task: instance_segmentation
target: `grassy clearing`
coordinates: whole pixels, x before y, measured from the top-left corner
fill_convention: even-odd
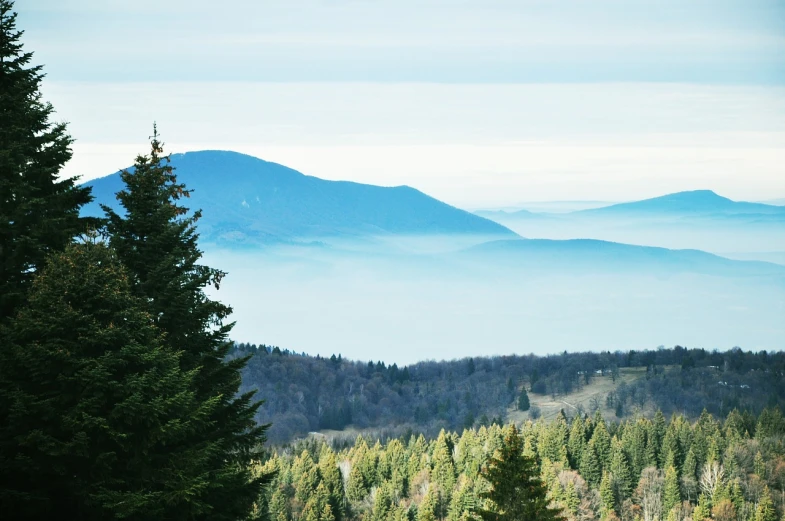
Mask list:
[[[578,391],[564,395],[540,395],[529,393],[530,403],[539,407],[544,420],[553,419],[562,408],[570,417],[581,405],[587,414],[592,411],[592,401],[596,400],[602,415],[607,420],[616,420],[615,410],[606,406],[606,397],[608,393],[613,391],[623,382],[629,384],[646,377],[646,367],[633,367],[631,368],[620,368],[618,377],[615,383],[609,373],[605,376],[593,375],[590,383]],[[330,441],[337,439],[352,439],[360,434],[376,434],[387,429],[383,426],[364,429],[359,429],[351,426],[343,430],[323,430],[309,435]],[[529,419],[529,412],[518,411],[515,404],[511,404],[507,411],[507,421],[521,423]],[[638,413],[650,416],[655,412],[653,406],[647,404],[643,409],[635,410],[626,409],[626,416]],[[666,366],[662,369],[668,372],[680,369],[675,366]],[[417,430],[417,425],[411,425],[412,429]],[[396,426],[395,428],[402,429],[407,426]]]
[[[590,383],[578,391],[564,395],[540,395],[529,393],[530,403],[539,407],[541,411],[542,418],[547,420],[555,417],[562,408],[569,415],[582,406],[585,412],[589,413],[592,409],[593,398],[599,404],[601,413],[606,420],[616,419],[614,409],[606,407],[606,397],[608,393],[616,389],[621,382],[630,384],[646,376],[646,367],[632,367],[630,368],[621,368],[619,376],[614,383],[610,373],[604,376],[593,375]],[[529,412],[518,411],[513,404],[508,410],[508,420],[519,423],[529,419]],[[627,414],[635,412],[647,414],[651,411],[645,409],[638,411],[627,411]],[[673,371],[675,367],[665,366],[665,371]]]

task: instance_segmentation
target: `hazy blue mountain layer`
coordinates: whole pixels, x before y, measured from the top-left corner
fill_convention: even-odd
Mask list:
[[[514,233],[501,225],[439,201],[409,186],[383,187],[343,181],[329,181],[306,175],[284,166],[239,153],[224,151],[201,151],[172,155],[172,163],[180,180],[193,192],[186,206],[203,209],[203,217],[198,226],[204,241],[239,246],[330,237],[355,237],[396,234],[417,235],[461,235],[466,234],[514,238]],[[114,194],[123,187],[118,173],[86,183],[94,189],[95,201],[83,210],[87,215],[102,215],[99,203],[118,207]]]
[[[616,204],[600,208],[582,210],[576,213],[587,215],[605,215],[625,213],[648,214],[693,215],[752,215],[756,214],[785,216],[785,207],[766,204],[736,201],[721,196],[710,190],[696,190],[675,193],[639,201]]]

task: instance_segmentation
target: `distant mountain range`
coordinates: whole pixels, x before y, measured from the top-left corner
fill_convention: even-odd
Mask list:
[[[750,202],[734,201],[709,190],[696,190],[675,193],[638,201],[613,204],[596,208],[583,209],[570,212],[534,212],[528,209],[522,209],[514,211],[477,211],[476,214],[491,219],[526,219],[608,217],[618,217],[624,215],[642,218],[653,217],[673,218],[682,217],[734,217],[751,218],[760,217],[766,220],[776,220],[785,219],[785,206]]]
[[[383,187],[344,181],[329,181],[306,175],[284,166],[239,153],[226,151],[200,151],[172,155],[171,160],[179,179],[194,191],[185,204],[192,209],[203,209],[203,217],[198,227],[203,241],[236,246],[247,246],[333,237],[357,237],[394,234],[405,235],[474,235],[492,238],[514,238],[516,234],[502,225],[439,201],[409,186]],[[119,172],[85,183],[92,187],[95,201],[84,208],[83,214],[101,216],[100,202],[118,209],[115,193],[123,188]]]
[[[765,263],[733,261],[700,251],[645,247],[600,240],[525,240],[502,224],[445,204],[408,186],[384,187],[341,181],[329,181],[306,175],[284,166],[239,153],[224,151],[202,151],[171,155],[178,179],[194,192],[183,204],[204,211],[198,227],[203,243],[230,249],[252,248],[258,245],[327,243],[340,254],[346,244],[358,245],[357,239],[376,238],[369,244],[383,255],[402,250],[397,242],[407,237],[419,237],[434,244],[444,237],[452,245],[441,250],[447,252],[477,245],[457,255],[465,259],[478,258],[519,268],[573,271],[635,270],[743,275],[782,275],[782,266]],[[635,215],[757,215],[778,217],[785,208],[757,203],[734,202],[709,191],[679,193],[638,202],[618,204],[564,214],[542,214],[523,211],[497,214],[524,219],[528,222],[561,223],[599,218],[622,222]],[[100,202],[119,210],[115,194],[124,187],[119,172],[85,183],[92,187],[95,201],[84,208],[83,214],[101,216]],[[350,256],[369,249],[355,250],[353,246],[344,252]]]
[[[766,262],[733,260],[698,250],[665,248],[633,245],[590,239],[555,240],[539,239],[512,239],[487,242],[465,250],[464,255],[479,259],[493,259],[523,271],[532,269],[557,271],[565,273],[576,272],[611,272],[618,273],[633,270],[637,272],[697,273],[726,276],[785,276],[785,266]]]
[[[774,215],[785,216],[785,207],[766,204],[735,201],[721,196],[710,190],[695,190],[675,193],[639,201],[616,204],[600,208],[583,210],[574,213],[596,216],[627,214],[648,215],[669,215],[684,216],[707,215]]]

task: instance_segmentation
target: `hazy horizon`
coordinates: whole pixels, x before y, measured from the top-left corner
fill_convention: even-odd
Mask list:
[[[52,103],[75,140],[73,157],[60,174],[88,181],[131,166],[136,155],[146,153],[154,121],[169,153],[203,150],[232,150],[286,166],[309,176],[389,187],[408,185],[440,201],[467,210],[503,208],[560,213],[686,191],[709,190],[735,201],[785,200],[785,32],[785,5],[776,0],[662,0],[577,2],[522,0],[282,1],[227,0],[218,7],[203,0],[141,0],[132,2],[38,0],[15,5],[33,64],[44,64],[43,99]],[[710,348],[782,349],[785,345],[784,222],[779,215],[673,214],[645,217],[496,219],[523,237],[548,240],[599,239],[609,242],[561,243],[525,241],[471,262],[438,251],[451,241],[468,248],[465,236],[439,242],[423,235],[411,244],[368,244],[373,233],[415,233],[425,230],[508,230],[419,196],[396,198],[376,189],[350,193],[322,183],[305,183],[274,167],[253,178],[251,161],[230,171],[239,181],[230,187],[227,154],[219,160],[190,166],[200,172],[203,191],[190,201],[206,207],[202,231],[219,245],[206,248],[207,262],[230,273],[217,296],[235,307],[234,340],[275,344],[293,351],[400,362],[495,353],[646,348],[677,344]],[[292,254],[276,250],[248,251],[269,242],[306,242],[319,232],[342,240]],[[780,264],[766,265],[718,259],[693,250]],[[657,246],[685,251],[658,251],[640,246]],[[347,237],[361,237],[361,245],[349,245]]]
[[[753,201],[785,197],[785,68],[781,67],[785,41],[781,28],[785,8],[776,1],[625,2],[610,0],[588,6],[573,3],[495,0],[490,2],[323,2],[309,0],[300,4],[230,0],[217,11],[208,2],[174,0],[125,4],[83,0],[67,3],[44,0],[16,5],[28,46],[35,51],[33,62],[45,64],[44,98],[51,101],[75,138],[74,157],[63,173],[89,180],[129,165],[143,151],[155,120],[170,152],[226,148],[284,164],[310,175],[389,186],[410,185],[451,204],[467,208],[505,207],[524,201],[601,200],[628,201],[685,190],[712,189],[732,199]]]

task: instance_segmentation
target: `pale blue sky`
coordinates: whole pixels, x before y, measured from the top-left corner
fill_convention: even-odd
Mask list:
[[[473,1],[447,0],[350,1],[168,0],[26,0],[16,3],[25,43],[48,73],[44,91],[76,137],[75,157],[66,172],[93,178],[127,165],[143,146],[155,119],[172,151],[226,147],[280,162],[317,176],[390,185],[409,184],[452,203],[468,207],[503,205],[529,200],[566,199],[623,200],[685,189],[711,188],[737,199],[785,198],[785,41],[785,4],[778,0]]]

